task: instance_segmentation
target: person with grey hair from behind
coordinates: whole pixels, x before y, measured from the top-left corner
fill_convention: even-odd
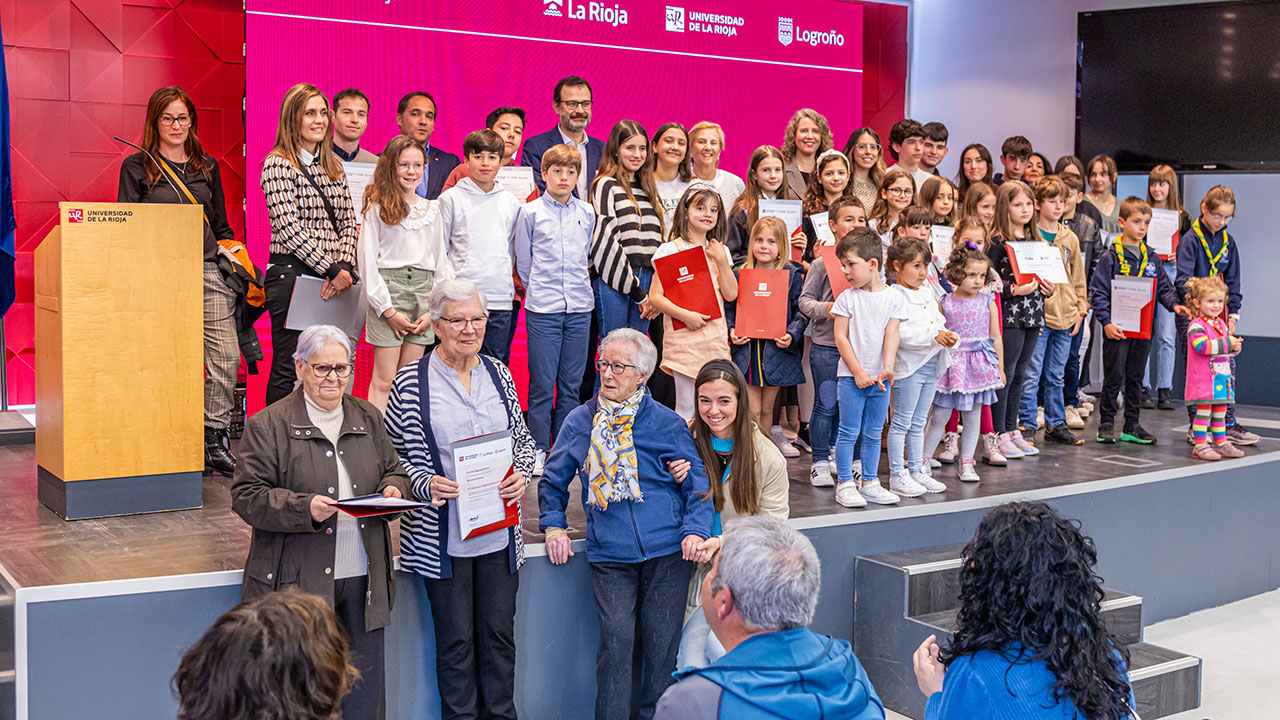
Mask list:
[[[703,612],[717,638],[729,652],[705,668],[688,668],[675,673],[677,683],[664,692],[653,720],[733,720],[827,718],[846,720],[884,720],[884,707],[847,641],[814,633],[806,627],[813,621],[820,589],[820,563],[812,543],[805,536],[780,521],[764,516],[741,517],[730,523],[723,536],[722,547],[702,585]]]

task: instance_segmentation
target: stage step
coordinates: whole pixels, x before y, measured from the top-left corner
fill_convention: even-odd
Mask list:
[[[956,626],[962,545],[958,544],[858,557],[855,564],[854,649],[886,707],[911,718],[922,718],[925,699],[917,687],[910,657],[923,639],[931,634],[937,635],[939,644],[945,646]],[[1192,709],[1200,705],[1200,659],[1142,642],[1141,597],[1106,588],[1101,603],[1104,621],[1117,639],[1127,645],[1131,656],[1130,675],[1139,714],[1149,720]]]

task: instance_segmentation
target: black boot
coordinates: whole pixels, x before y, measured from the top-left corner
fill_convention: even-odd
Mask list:
[[[205,462],[204,475],[219,473],[229,478],[234,474],[236,460],[229,450],[229,434],[227,428],[219,428],[205,427]]]
[[[1158,396],[1157,407],[1162,410],[1172,410],[1176,408],[1170,396],[1170,389],[1166,388],[1160,388],[1157,392]]]
[[[1141,397],[1140,407],[1143,409],[1156,409],[1155,400],[1153,399],[1149,388],[1143,387]]]

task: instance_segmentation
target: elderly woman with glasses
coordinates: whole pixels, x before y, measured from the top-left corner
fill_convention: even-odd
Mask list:
[[[513,459],[513,471],[499,482],[498,494],[508,504],[517,506],[532,474],[536,444],[523,419],[515,385],[508,369],[499,360],[480,354],[488,317],[487,300],[470,279],[441,280],[432,290],[426,307],[439,344],[434,351],[401,369],[393,380],[386,417],[387,429],[412,482],[413,495],[433,506],[406,514],[401,533],[401,567],[423,576],[431,607],[436,641],[437,677],[444,718],[517,718],[514,702],[515,656],[514,622],[519,569],[525,559],[520,524],[475,536],[462,536],[458,505],[460,490],[455,472],[454,449],[457,442],[497,432],[509,432]]]
[[[597,397],[569,413],[547,461],[539,486],[540,527],[546,534],[547,555],[553,564],[564,564],[572,554],[565,513],[571,480],[580,476],[586,521],[586,547],[599,623],[595,717],[599,720],[634,717],[651,719],[658,699],[672,681],[687,594],[694,563],[711,559],[702,542],[711,534],[714,505],[704,501],[710,489],[708,477],[684,419],[651,398],[644,384],[655,368],[657,351],[650,339],[638,331],[622,327],[609,333],[599,344],[600,389]],[[668,471],[668,462],[688,461],[688,478],[679,484]],[[643,657],[643,675],[633,688],[633,653],[638,643]]]
[[[232,507],[254,530],[243,578],[242,599],[246,601],[289,586],[318,595],[333,605],[350,642],[360,682],[341,704],[344,719],[382,719],[385,715],[383,629],[389,624],[394,592],[388,516],[358,518],[336,511],[337,500],[371,494],[400,498],[409,495],[410,484],[374,405],[343,393],[352,370],[350,341],[345,332],[333,326],[317,325],[301,331],[293,358],[299,388],[249,419],[240,447],[241,454],[231,489]]]

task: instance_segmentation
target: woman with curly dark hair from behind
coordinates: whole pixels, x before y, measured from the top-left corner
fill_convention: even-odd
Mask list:
[[[1128,650],[1108,633],[1101,617],[1102,581],[1093,571],[1097,556],[1093,541],[1081,533],[1078,522],[1062,519],[1047,504],[1014,502],[995,508],[983,518],[972,541],[964,549],[957,627],[949,647],[940,651],[932,635],[920,645],[913,657],[919,688],[927,695],[926,720],[950,720],[955,718],[1125,720],[1132,717],[1133,698],[1126,670]]]
[[[171,682],[179,700],[178,720],[329,720],[337,715],[343,698],[359,678],[335,612],[318,596],[288,588],[244,602],[221,616],[185,654]]]

